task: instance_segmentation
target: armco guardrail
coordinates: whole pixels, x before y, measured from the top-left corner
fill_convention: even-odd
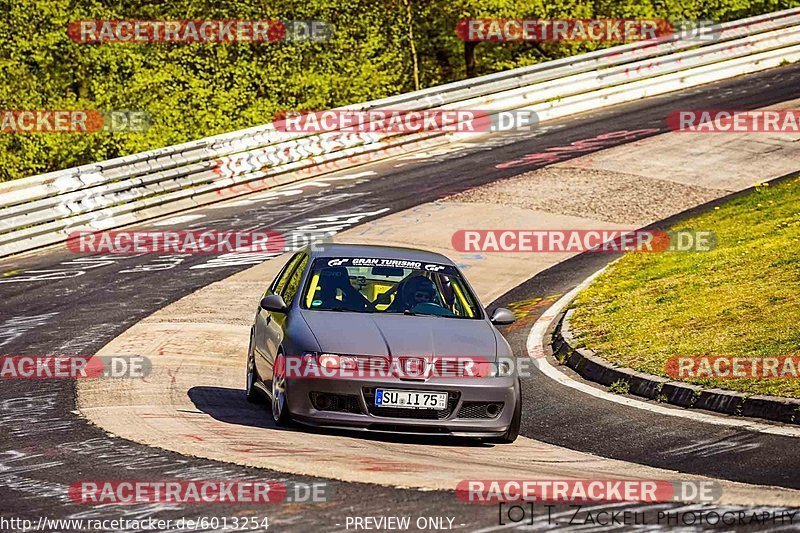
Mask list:
[[[315,135],[280,132],[270,124],[102,162],[0,184],[0,257],[64,241],[71,231],[108,229],[125,225],[379,159],[459,139],[468,134],[430,132],[402,134],[329,132]],[[713,40],[682,39],[678,35],[652,42],[641,42],[600,50],[582,55],[346,107],[340,109],[478,109],[494,112],[516,109],[531,109],[545,120],[769,68],[800,59],[800,9],[792,9],[719,25],[709,30]]]

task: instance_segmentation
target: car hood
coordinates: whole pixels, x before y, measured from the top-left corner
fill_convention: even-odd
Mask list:
[[[492,326],[484,320],[461,319],[393,314],[370,314],[345,312],[303,311],[302,315],[311,329],[323,352],[341,354],[390,356],[479,357],[496,360],[497,344]]]

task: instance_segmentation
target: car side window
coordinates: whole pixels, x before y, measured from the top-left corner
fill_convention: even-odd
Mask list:
[[[288,283],[286,285],[281,294],[284,300],[287,304],[291,303],[300,286],[300,282],[306,266],[308,263],[308,256],[304,256],[288,279]]]
[[[287,283],[295,266],[303,256],[302,253],[298,252],[288,261],[270,288],[269,292],[272,294],[281,294]]]

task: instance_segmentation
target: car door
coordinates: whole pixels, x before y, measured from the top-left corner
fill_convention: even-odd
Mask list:
[[[254,351],[256,366],[259,376],[265,379],[271,379],[271,363],[277,350],[276,340],[279,336],[275,330],[276,325],[272,323],[275,314],[263,309],[259,305],[254,322]],[[286,285],[297,264],[302,258],[303,254],[298,252],[286,264],[262,297],[271,294],[279,294]]]
[[[266,359],[269,366],[269,375],[271,378],[274,360],[284,339],[288,324],[293,318],[291,310],[293,302],[297,296],[303,276],[309,261],[308,255],[304,255],[298,262],[289,275],[285,284],[277,288],[277,293],[280,294],[289,308],[289,312],[285,313],[272,313],[272,319],[267,327],[268,345],[272,347],[270,351],[266,354]]]

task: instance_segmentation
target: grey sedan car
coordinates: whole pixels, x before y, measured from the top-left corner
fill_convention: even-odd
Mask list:
[[[408,248],[342,244],[328,244],[304,248],[293,255],[264,294],[251,329],[247,363],[247,399],[252,402],[268,400],[277,425],[301,424],[367,431],[476,437],[496,442],[513,442],[519,434],[521,415],[521,386],[510,346],[494,326],[513,323],[515,317],[508,309],[498,308],[489,317],[455,263],[440,254]]]

